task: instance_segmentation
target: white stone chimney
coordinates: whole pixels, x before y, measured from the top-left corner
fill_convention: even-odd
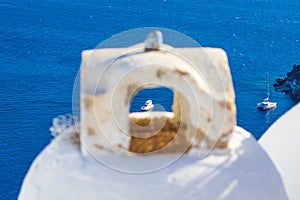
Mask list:
[[[131,152],[136,153],[176,153],[180,151],[187,152],[193,148],[209,147],[226,148],[229,136],[236,124],[236,112],[234,91],[226,53],[222,49],[214,48],[174,48],[162,43],[162,34],[157,31],[149,34],[144,44],[139,44],[126,48],[108,48],[83,51],[81,69],[81,128],[80,132],[81,148],[84,155],[92,154],[94,156],[113,153],[127,154]],[[129,113],[130,104],[133,97],[139,90],[146,88],[162,87],[172,88],[174,92],[173,112]],[[136,134],[140,132],[141,138]]]

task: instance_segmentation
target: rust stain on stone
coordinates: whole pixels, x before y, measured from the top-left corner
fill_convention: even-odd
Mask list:
[[[175,131],[160,131],[160,132],[153,136],[146,138],[141,138],[132,136],[131,139],[129,150],[129,151],[137,153],[147,153],[159,150],[167,145],[175,139],[176,133]],[[176,144],[178,147],[178,143],[180,144],[180,142],[179,142]]]
[[[147,153],[154,152],[159,150],[165,153],[186,152],[186,149],[189,144],[185,136],[185,131],[178,131],[182,128],[178,124],[173,122],[171,119],[167,119],[159,131],[154,128],[142,129],[142,125],[146,125],[146,122],[150,119],[146,118],[134,118],[134,122],[131,121],[130,127],[131,139],[129,149],[130,152],[139,153]],[[140,124],[141,128],[133,126],[133,123]],[[160,120],[154,118],[153,124],[157,124],[156,120]]]
[[[212,117],[210,116],[206,118],[207,122],[211,122],[212,121]]]
[[[175,72],[176,72],[183,76],[188,75],[188,72],[177,68],[176,67]]]
[[[211,148],[222,148],[220,149],[224,148],[227,148],[228,146],[228,141],[226,140],[222,140],[222,138],[217,139],[219,140],[209,140],[208,138],[207,143],[207,145]]]
[[[104,150],[104,147],[103,146],[98,144],[94,144],[95,147],[99,149]]]
[[[206,134],[202,129],[198,128],[197,130],[196,139],[199,141],[203,141],[205,139],[206,135]]]
[[[131,125],[135,125],[143,127],[148,126],[151,122],[151,118],[149,117],[145,117],[147,118],[130,118],[130,123]]]
[[[96,134],[95,130],[93,128],[89,127],[87,129],[89,137],[90,136],[95,136]]]
[[[79,135],[80,133],[79,132],[75,132],[67,138],[65,139],[68,140],[74,144],[79,150],[80,148],[80,143],[81,145],[80,140],[80,136]]]
[[[226,101],[222,101],[218,103],[221,105],[219,106],[227,108],[229,110],[233,110],[233,104],[230,102]]]
[[[228,130],[230,131],[224,132],[222,133],[222,137],[228,136],[229,134],[233,133],[234,130],[232,129]]]
[[[227,148],[228,146],[228,141],[226,141],[218,140],[215,146],[215,147],[220,148]]]
[[[90,108],[91,108],[93,104],[93,100],[91,99],[94,97],[85,97],[84,100],[84,105],[86,110],[90,110]]]
[[[156,73],[156,75],[159,79],[160,78],[167,73],[163,72],[165,71],[159,69]]]

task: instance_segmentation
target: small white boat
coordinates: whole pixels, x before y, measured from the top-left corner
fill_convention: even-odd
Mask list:
[[[274,108],[276,108],[277,104],[277,102],[270,102],[268,97],[266,98],[262,101],[263,102],[257,103],[257,108],[263,110],[268,110]]]
[[[143,106],[141,108],[142,111],[149,111],[153,109],[154,108],[154,104],[152,104],[152,100],[147,100]]]
[[[269,78],[269,72],[268,75],[268,89],[267,98],[265,98],[262,102],[258,103],[257,104],[257,108],[263,110],[270,110],[268,109],[276,108],[277,106],[277,102],[270,102],[269,99],[270,93]]]

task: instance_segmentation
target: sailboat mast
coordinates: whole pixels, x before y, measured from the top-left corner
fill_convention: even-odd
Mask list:
[[[267,82],[268,88],[267,95],[268,99],[270,95],[270,81],[269,72],[266,74],[268,74],[267,78],[268,76]]]

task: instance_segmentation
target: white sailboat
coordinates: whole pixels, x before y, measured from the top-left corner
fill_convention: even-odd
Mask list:
[[[267,97],[261,102],[257,103],[257,108],[263,110],[270,110],[268,109],[276,108],[277,106],[277,102],[271,102],[269,101],[270,91],[269,75],[269,72],[268,75],[268,90]]]
[[[153,109],[154,108],[154,104],[152,104],[152,100],[147,100],[143,106],[141,108],[142,111],[149,111]]]

